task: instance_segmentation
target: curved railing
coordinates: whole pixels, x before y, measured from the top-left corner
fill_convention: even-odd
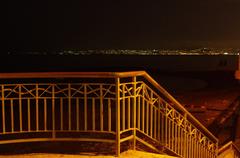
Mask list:
[[[229,158],[227,157],[236,158],[240,158],[240,151],[238,147],[237,149],[237,146],[231,141],[227,143],[219,149],[219,154],[218,152],[219,158]]]
[[[160,85],[144,71],[135,71],[133,72],[84,72],[18,73],[4,73],[0,74],[1,83],[0,116],[0,144],[33,141],[86,141],[116,143],[116,155],[120,154],[122,144],[131,141],[133,149],[140,147],[145,146],[152,150],[186,158],[213,158],[217,157],[218,145],[218,140],[194,117]],[[27,139],[21,137],[24,133],[28,135]],[[92,133],[98,133],[93,135]]]

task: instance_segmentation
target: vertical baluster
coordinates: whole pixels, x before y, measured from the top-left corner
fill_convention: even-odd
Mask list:
[[[205,147],[203,142],[202,146],[202,150],[201,148],[202,152],[202,157],[206,158],[205,157],[205,149],[204,151]]]
[[[209,151],[210,150],[206,149],[206,158],[209,158]]]
[[[157,110],[154,106],[154,139],[158,138],[157,137],[156,135],[157,125]]]
[[[184,149],[185,151],[184,146],[184,132],[183,128],[180,127],[181,131],[180,129],[181,137],[181,142],[180,146],[181,154],[182,158],[184,155]]]
[[[63,118],[64,120],[63,113],[63,99],[61,96],[60,101],[60,128],[62,132],[63,130]]]
[[[109,97],[108,102],[108,130],[110,133],[111,129],[111,100]]]
[[[157,126],[157,140],[161,142],[162,141],[161,138],[161,134],[163,134],[161,131],[162,128],[159,127],[163,126],[162,122],[161,121],[161,113],[160,109],[161,107],[160,106],[161,102],[160,104],[160,99],[158,96],[158,104],[157,113],[158,117]]]
[[[201,143],[199,141],[199,158],[202,158],[202,152]]]
[[[172,121],[171,119],[172,125],[172,150],[175,151],[174,146],[175,148],[175,142],[176,144],[174,135],[175,133],[175,128],[174,123],[175,115],[175,111],[173,108],[172,111],[173,109],[172,113],[173,117],[172,115]]]
[[[150,119],[150,135],[152,138],[153,132],[153,105],[151,102],[150,107],[150,116],[151,114]]]
[[[201,147],[201,143],[199,137],[198,139],[198,158],[201,158],[201,152],[202,154]]]
[[[192,143],[192,134],[190,134],[189,137],[189,141],[190,141],[189,145],[189,149],[190,153],[189,151],[189,157],[193,157],[192,152],[193,152]],[[191,130],[190,132],[192,132]]]
[[[190,138],[191,140],[190,135],[190,130],[187,135],[187,151],[188,149],[187,156],[189,158],[191,158],[190,151],[191,153],[191,143]]]
[[[208,153],[208,144],[206,147],[206,158],[209,158]]]
[[[168,137],[167,141],[168,139],[168,145],[171,150],[171,121],[169,117],[168,119],[168,135],[167,133]]]
[[[36,84],[36,131],[40,130],[39,129],[39,110],[38,112],[39,108],[39,86],[40,85]]]
[[[169,129],[168,124],[168,113],[167,115],[168,111],[168,106],[165,102],[165,141],[164,141],[167,147],[168,147],[169,143],[167,142],[169,141],[168,136],[168,127]]]
[[[134,127],[133,135],[134,139],[133,137],[133,150],[137,149],[136,148],[136,103],[137,105],[136,101],[137,97],[136,99],[137,96],[136,95],[137,83],[136,76],[134,76],[133,79],[132,83],[133,81],[133,129]]]
[[[116,100],[115,98],[116,104],[116,156],[119,157],[120,153],[120,78],[116,78],[115,84],[116,86],[116,90],[115,95],[116,93]]]
[[[87,86],[88,85],[84,84],[84,130],[87,131]]]
[[[189,150],[190,152],[189,145],[189,136],[187,131],[186,136],[186,149],[185,147],[186,153],[186,157],[189,158],[190,158],[189,155]]]
[[[181,126],[181,147],[182,151],[181,149],[182,153],[182,156],[184,156],[185,148],[184,150],[185,144],[184,140],[185,142],[185,136],[184,125],[184,121],[186,120],[183,120],[183,126]]]
[[[181,144],[182,140],[181,133],[181,125],[179,124],[177,125],[178,131],[178,146],[177,144],[178,148],[178,152],[180,156],[181,154]]]
[[[178,153],[179,153],[178,150],[178,130],[176,121],[176,117],[175,115],[174,128],[175,132],[174,130],[175,134],[174,138],[175,142],[174,145],[175,143],[174,149],[175,147],[175,152]]]
[[[172,127],[171,120],[172,119],[168,118],[168,143],[169,141],[168,145],[169,143],[169,147],[172,151],[172,137],[171,139],[172,133]]]
[[[160,110],[161,118],[160,116],[161,120],[161,133],[160,134],[161,138],[161,142],[164,144],[166,144],[166,139],[165,141],[166,135],[165,137],[166,133],[165,131],[167,130],[165,130],[166,126],[166,122],[165,119],[166,121],[166,116],[164,112],[166,110],[166,106],[165,108],[161,110],[163,110],[162,113],[160,108]]]
[[[175,131],[174,122],[174,109],[173,111],[173,119],[171,121],[171,138],[172,146],[172,150],[175,151],[174,146],[175,148],[175,137],[174,136],[175,132],[173,131]]]
[[[165,112],[165,107],[163,107],[164,109],[161,109],[164,111],[160,112],[160,117],[162,126],[160,126],[161,131],[160,135],[160,139],[163,144],[165,145],[166,143],[166,139],[165,141],[166,135],[166,117]]]
[[[199,145],[197,137],[196,139],[196,158],[200,158],[199,155]]]
[[[175,152],[178,153],[179,156],[179,153],[178,148],[179,150],[178,144],[179,140],[178,129],[179,131],[178,126],[178,119],[177,121],[178,117],[177,119],[177,114],[175,114],[175,119],[174,123],[175,129],[175,137],[174,135],[175,139]]]
[[[79,98],[76,98],[76,111],[77,111],[76,115],[77,115],[76,119],[76,123],[77,131],[79,131]]]
[[[146,109],[147,107],[146,112],[146,133],[149,134],[149,103],[148,101],[146,107],[147,105]]]
[[[131,108],[130,110],[131,104],[130,99],[132,98],[128,97],[127,99],[128,105],[128,130],[130,127],[131,121],[130,117],[131,119]]]
[[[104,127],[103,123],[104,119],[103,121],[104,117],[103,119],[103,86],[101,83],[100,88],[100,130],[103,131],[104,130],[103,125]]]
[[[71,131],[71,85],[69,82],[68,87],[68,130]]]
[[[140,117],[141,119],[140,115],[141,103],[141,99],[139,95],[138,98],[138,110],[137,114],[138,112],[137,116],[138,114],[137,122],[138,120],[137,127],[140,131]]]
[[[208,149],[208,157],[211,158],[211,153],[210,155],[211,149]]]
[[[19,85],[19,120],[20,132],[22,132],[22,100],[21,89],[21,85]]]
[[[173,146],[172,148],[173,144],[173,131],[172,122],[172,118],[170,117],[169,120],[169,139],[171,151],[173,148]],[[171,114],[173,109],[172,108],[171,106],[171,111],[169,115],[170,116]]]
[[[208,152],[208,157],[211,158],[212,158],[212,155],[211,148]]]
[[[194,157],[198,158],[197,157],[197,154],[196,151],[197,153],[196,148],[196,137],[194,135]]]
[[[206,149],[207,151],[207,158],[210,158],[209,151],[210,150]]]
[[[184,114],[184,124],[182,125],[184,125],[183,129],[184,133],[184,145],[183,149],[184,151],[183,155],[185,155],[182,157],[187,157],[187,149],[188,151],[187,146],[187,114]]]
[[[92,127],[93,129],[91,130],[95,131],[95,98],[92,98]]]
[[[206,143],[205,145],[206,142],[203,142],[202,149],[204,158],[205,157],[206,157],[205,151],[206,147]]]
[[[194,136],[192,136],[192,157],[196,157],[195,154],[195,142],[194,144],[195,140],[194,142]]]
[[[199,146],[200,145],[199,142],[198,135],[197,138],[197,151],[196,149],[197,154],[197,158],[201,158],[200,155],[200,151],[201,153]]]
[[[199,158],[202,158],[202,154],[201,143],[199,141]]]
[[[2,100],[1,98],[2,102],[2,125],[3,133],[7,132],[6,131],[5,122],[5,97],[4,90],[5,92],[4,85],[1,86],[2,92],[1,90],[2,94]]]
[[[145,87],[143,84],[142,98],[142,130],[145,134],[145,98],[143,97],[145,97],[144,93],[145,89],[144,87]]]
[[[197,136],[196,134],[195,143],[195,157],[198,158],[198,147]]]
[[[31,113],[30,102],[30,98],[26,99],[29,101],[27,101],[28,105],[28,131],[31,131]]]
[[[125,87],[126,89],[125,84],[123,84],[122,87],[122,130],[125,130],[126,119],[125,118],[125,110],[126,112],[125,107],[125,101],[126,103],[125,94]]]
[[[52,138],[55,138],[56,137],[55,124],[55,86],[53,83],[52,88]]]
[[[201,153],[202,153],[201,157],[204,157],[204,140],[201,144]]]
[[[149,103],[150,109],[150,135],[152,138],[153,130],[153,91],[151,90],[150,96],[151,100],[150,105]]]
[[[11,106],[11,131],[14,132],[14,110],[13,103],[13,99],[10,100]]]
[[[47,131],[47,98],[44,98],[44,131]]]
[[[205,147],[205,157],[208,158],[207,153],[207,144]]]
[[[207,153],[206,144],[205,142],[204,149],[204,157],[208,158],[207,157]]]
[[[195,139],[193,134],[192,139],[192,156],[195,157],[196,157],[195,154]]]

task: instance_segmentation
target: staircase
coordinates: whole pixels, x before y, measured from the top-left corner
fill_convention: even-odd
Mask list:
[[[219,149],[218,158],[240,158],[240,151],[232,141],[229,142]]]
[[[135,71],[133,72],[65,72],[31,73],[4,73],[0,74],[0,144],[31,142],[54,141],[77,141],[81,143],[86,142],[98,142],[111,144],[117,157],[121,152],[130,148],[134,150],[143,150],[176,157],[187,158],[218,158],[218,139],[176,100],[166,90],[144,71]],[[233,154],[239,156],[239,152],[235,146],[231,144],[220,150],[219,156],[229,155],[228,150],[234,150]],[[13,135],[18,135],[13,139],[8,138]],[[42,133],[47,133],[48,135],[43,137]]]

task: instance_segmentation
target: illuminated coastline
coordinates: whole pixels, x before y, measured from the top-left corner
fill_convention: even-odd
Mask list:
[[[13,52],[8,52],[9,55],[21,54],[26,55],[239,55],[240,53],[240,49],[236,49],[230,48],[226,49],[206,48],[200,48],[196,49],[149,49],[143,50],[123,49],[113,49],[93,50],[69,50],[49,51],[31,51],[21,52],[17,52],[11,51]]]

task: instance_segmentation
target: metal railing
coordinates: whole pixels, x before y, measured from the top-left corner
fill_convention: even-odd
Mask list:
[[[134,150],[143,145],[148,148],[155,151],[186,158],[216,158],[218,149],[218,140],[196,119],[178,102],[152,78],[145,71],[137,71],[133,72],[62,72],[40,73],[4,73],[0,74],[1,83],[0,113],[0,144],[37,141],[90,141],[97,142],[116,143],[115,151],[117,156],[121,153],[121,145],[125,142],[131,142]],[[14,79],[44,79],[51,82],[36,81],[37,83],[8,83]],[[28,139],[20,137],[25,133],[48,133],[44,136],[36,134],[31,135]],[[67,79],[72,78],[71,82],[65,83],[61,83],[67,80],[55,80],[63,78]],[[88,136],[84,133],[98,133],[93,135]],[[73,135],[64,135],[64,133],[78,133]],[[9,137],[9,135],[14,135],[14,137]]]
[[[220,148],[219,151],[218,156],[219,154],[219,158],[223,158],[227,157],[225,158],[229,157],[236,158],[240,158],[240,151],[235,144],[231,141],[229,142]]]

